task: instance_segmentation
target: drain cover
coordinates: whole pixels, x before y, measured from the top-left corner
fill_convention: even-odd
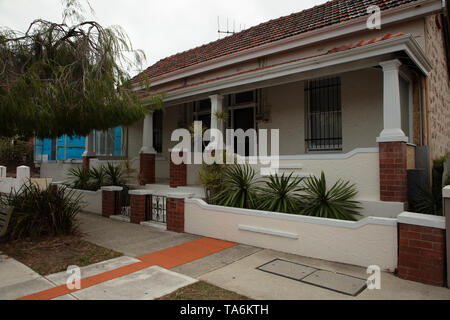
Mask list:
[[[311,274],[318,269],[282,260],[278,259],[267,264],[257,268],[258,269],[270,273],[288,278],[299,281]]]
[[[255,269],[269,273],[301,282],[351,296],[356,296],[362,292],[366,287],[366,280],[347,275],[332,272],[324,270],[320,270],[312,267],[283,260],[279,259],[276,259]]]
[[[334,273],[329,271],[319,270],[301,280],[306,283],[348,295],[355,296],[362,292],[366,287],[366,280],[346,275]]]

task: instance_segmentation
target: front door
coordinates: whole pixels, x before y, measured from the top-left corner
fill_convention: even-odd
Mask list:
[[[250,129],[255,129],[255,119],[254,106],[249,108],[235,109],[233,111],[233,126],[234,130],[242,129],[244,132]],[[240,156],[250,156],[250,143],[249,138],[246,138],[245,147],[245,155]],[[237,138],[235,138],[235,153],[237,153]]]

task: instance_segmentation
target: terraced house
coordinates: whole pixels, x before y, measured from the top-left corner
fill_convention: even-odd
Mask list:
[[[174,187],[198,185],[198,165],[172,165],[169,150],[178,142],[171,141],[171,133],[178,128],[189,128],[197,119],[210,128],[218,128],[217,111],[225,111],[227,129],[280,129],[281,171],[301,176],[318,175],[323,170],[330,181],[345,179],[356,183],[359,192],[357,197],[364,205],[364,215],[394,217],[403,211],[408,200],[407,185],[408,170],[421,169],[429,178],[430,161],[447,153],[450,149],[449,33],[448,3],[439,0],[334,0],[307,10],[267,22],[208,44],[166,58],[149,67],[144,73],[151,79],[150,91],[141,90],[139,74],[134,80],[137,92],[145,103],[151,94],[164,93],[165,110],[148,114],[145,120],[128,128],[121,128],[119,148],[116,141],[117,128],[108,133],[92,133],[87,139],[86,161],[93,158],[115,160],[129,159],[140,172],[140,182],[145,185],[164,184]],[[366,9],[374,4],[381,9],[381,29],[368,29],[367,22],[370,15]]]

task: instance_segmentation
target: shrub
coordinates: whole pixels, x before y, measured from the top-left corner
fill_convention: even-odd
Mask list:
[[[109,186],[119,186],[126,187],[127,181],[126,175],[122,167],[120,166],[115,166],[111,163],[107,163],[106,167],[104,167],[105,173],[105,184]]]
[[[214,204],[213,198],[220,191],[222,183],[222,178],[224,169],[224,165],[214,163],[211,165],[203,164],[199,172],[199,179],[206,191],[206,199],[209,204]]]
[[[320,217],[334,219],[356,221],[355,217],[360,215],[359,211],[361,208],[358,202],[353,200],[357,193],[355,185],[350,185],[350,182],[339,181],[335,183],[331,189],[327,190],[327,185],[324,173],[322,171],[320,180],[319,178],[313,176],[309,179],[305,180],[305,194],[303,197],[303,208],[300,213],[303,215]]]
[[[96,191],[105,186],[120,186],[127,189],[127,171],[132,169],[123,168],[122,166],[115,166],[109,162],[106,166],[102,166],[88,170],[81,167],[69,169],[69,178],[72,182],[68,185],[72,188],[80,190]]]
[[[89,170],[85,170],[85,169],[81,167],[76,167],[78,168],[71,168],[69,171],[69,177],[72,181],[73,182],[69,185],[74,189],[96,191],[95,187],[91,182],[91,174]]]
[[[34,238],[44,236],[70,235],[76,233],[76,215],[81,211],[80,196],[75,196],[73,192],[69,191],[64,187],[58,188],[58,190],[52,190],[48,188],[46,190],[42,190],[36,185],[30,183],[23,186],[20,190],[2,198],[2,205],[15,207],[10,223],[8,235],[8,239],[21,239],[30,237]]]
[[[300,185],[304,178],[298,178],[292,179],[292,174],[285,176],[284,174],[280,177],[277,175],[269,177],[269,181],[264,182],[265,186],[259,189],[260,192],[259,199],[258,209],[266,211],[294,214],[298,214],[301,209],[301,198],[299,194],[303,189]]]
[[[221,190],[212,197],[212,201],[221,206],[235,207],[239,208],[256,209],[257,205],[257,186],[258,182],[255,171],[248,165],[243,166],[241,165],[230,165],[225,168],[222,179]]]
[[[442,190],[444,185],[450,184],[450,176],[446,177],[443,177],[444,173],[444,165],[448,157],[448,155],[433,161],[432,178],[432,185],[430,190],[422,186],[418,186],[418,194],[417,198],[411,201],[411,210],[419,213],[432,215],[443,216],[443,211]]]
[[[30,165],[33,163],[33,144],[29,141],[17,139],[18,140],[13,140],[5,138],[0,138],[0,159],[3,164],[14,167],[27,164]]]

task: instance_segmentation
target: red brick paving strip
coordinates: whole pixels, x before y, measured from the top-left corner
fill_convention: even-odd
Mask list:
[[[199,259],[219,252],[235,246],[238,244],[209,238],[203,238],[194,241],[136,258],[142,261],[133,264],[86,278],[81,280],[81,286],[82,290],[107,281],[119,278],[138,271],[154,266],[159,266],[166,269],[171,269],[176,267]],[[61,285],[53,288],[22,297],[16,300],[49,300],[75,292],[80,290],[69,290],[66,285]]]

